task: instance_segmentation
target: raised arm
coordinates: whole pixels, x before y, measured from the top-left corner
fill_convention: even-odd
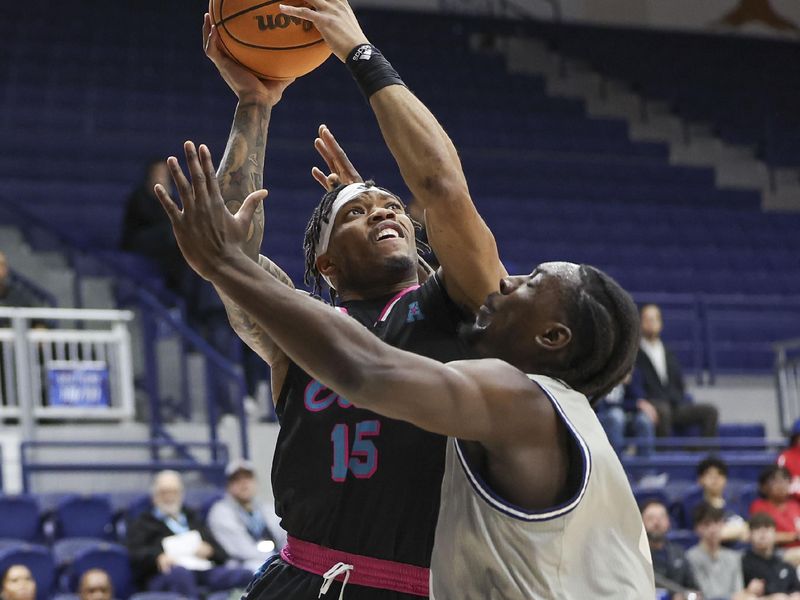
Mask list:
[[[272,108],[279,102],[285,89],[291,82],[262,81],[231,59],[222,49],[216,29],[207,13],[204,20],[203,37],[204,51],[237,96],[238,102],[227,144],[217,175],[219,186],[225,205],[232,214],[236,213],[247,195],[263,187],[263,175],[268,131]],[[271,366],[273,395],[277,399],[288,365],[288,359],[270,337],[250,318],[247,313],[221,290],[217,288],[232,327],[243,341]],[[257,207],[246,237],[242,242],[242,249],[248,257],[286,286],[294,288],[293,282],[276,264],[259,254],[264,232],[264,209],[262,201]]]
[[[474,361],[447,365],[394,348],[382,342],[361,325],[317,300],[294,293],[247,258],[241,250],[241,241],[247,234],[252,216],[265,193],[251,194],[235,216],[223,208],[215,178],[210,154],[205,146],[200,146],[199,155],[190,141],[185,146],[192,182],[186,180],[174,156],[167,161],[185,207],[180,211],[162,186],[157,187],[157,193],[172,222],[180,248],[192,268],[215,285],[249,314],[301,368],[355,404],[392,418],[403,419],[434,432],[482,442],[508,444],[510,440],[540,439],[541,428],[554,427],[554,418],[544,419],[539,413],[547,414],[547,403],[537,402],[531,384],[523,374],[502,361]]]
[[[442,266],[444,280],[449,293],[454,300],[474,310],[482,304],[488,294],[497,290],[500,279],[508,274],[500,261],[494,237],[473,204],[457,152],[451,141],[432,113],[403,85],[389,85],[370,96],[370,104],[376,116],[384,138],[398,165],[405,182],[416,199],[425,210],[429,241]],[[341,61],[346,61],[351,52],[359,46],[369,43],[346,0],[307,0],[311,8],[285,6],[280,9],[287,14],[312,21]]]

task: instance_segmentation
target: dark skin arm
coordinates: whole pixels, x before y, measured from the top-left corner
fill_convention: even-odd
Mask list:
[[[247,195],[263,187],[263,177],[268,131],[272,109],[280,100],[289,82],[262,81],[231,59],[221,47],[216,28],[212,27],[210,18],[207,13],[204,18],[203,37],[204,51],[217,68],[225,81],[238,97],[238,102],[230,134],[217,176],[220,191],[226,207],[232,214],[236,213]],[[217,288],[226,310],[230,324],[239,337],[270,366],[273,398],[278,399],[289,364],[288,359],[283,351],[250,317],[239,305]],[[256,208],[251,225],[242,244],[242,252],[287,287],[295,288],[291,278],[273,262],[260,254],[265,222],[263,201]]]
[[[235,216],[225,210],[217,185],[210,153],[204,145],[197,151],[190,141],[185,146],[192,182],[187,180],[173,156],[167,161],[184,205],[180,211],[163,187],[157,185],[156,192],[172,222],[178,244],[191,267],[242,307],[302,369],[358,406],[366,408],[390,418],[405,420],[430,431],[480,443],[486,450],[489,475],[502,474],[500,490],[509,499],[530,509],[550,506],[562,495],[569,459],[560,422],[543,392],[515,367],[498,360],[464,361],[446,364],[399,350],[382,342],[354,320],[317,301],[294,293],[248,259],[240,247],[257,206],[267,194],[263,191],[249,195]]]
[[[457,152],[452,142],[433,114],[404,86],[395,85],[384,88],[371,96],[370,101],[385,141],[396,161],[407,186],[424,210],[429,241],[442,266],[441,274],[451,299],[475,312],[490,293],[497,291],[498,282],[508,274],[500,261],[495,239],[473,204]],[[312,21],[339,59],[344,61],[353,49],[368,42],[347,0],[306,0],[311,8],[281,6],[282,13]]]

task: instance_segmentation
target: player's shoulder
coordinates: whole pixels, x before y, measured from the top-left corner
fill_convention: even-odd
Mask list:
[[[546,400],[546,395],[540,386],[529,378],[525,373],[509,363],[499,358],[486,358],[480,359],[455,361],[448,363],[449,366],[476,382],[484,390],[523,396],[531,400],[538,399]]]

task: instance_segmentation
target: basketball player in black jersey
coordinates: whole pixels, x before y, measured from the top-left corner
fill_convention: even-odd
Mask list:
[[[271,366],[274,396],[281,429],[273,465],[273,486],[277,511],[291,540],[281,559],[263,569],[248,597],[264,599],[317,599],[325,572],[340,562],[367,562],[371,568],[358,570],[348,591],[348,599],[396,600],[427,597],[428,572],[443,469],[445,438],[355,407],[297,367],[247,313],[220,290],[234,329]],[[315,178],[328,188],[344,182],[326,195],[311,220],[306,236],[307,278],[316,282],[324,277],[335,292],[337,307],[388,343],[444,362],[464,357],[467,350],[456,334],[464,310],[475,310],[504,274],[493,237],[472,203],[454,146],[430,112],[404,87],[395,73],[382,69],[382,79],[365,90],[385,138],[412,193],[425,208],[429,239],[443,266],[438,273],[420,282],[414,228],[399,198],[371,184],[359,185],[360,178],[328,130],[322,127],[316,145],[331,170],[329,177],[315,169]],[[229,210],[235,214],[246,194],[259,188],[269,116],[287,84],[260,82],[221,53],[213,28],[207,19],[203,35],[206,51],[241,101],[217,180]],[[346,2],[323,33],[340,58],[367,42]],[[241,246],[250,258],[291,288],[292,281],[272,262],[258,254],[264,223],[261,201],[256,202],[255,217]],[[379,574],[363,580],[362,573]]]
[[[173,225],[178,243],[189,265],[246,309],[298,365],[318,378],[306,387],[306,409],[314,413],[354,405],[375,410],[356,426],[355,444],[331,466],[331,476],[371,477],[381,468],[372,441],[398,418],[455,439],[448,445],[441,514],[436,529],[431,593],[439,600],[499,598],[526,600],[533,598],[613,598],[640,600],[654,595],[652,563],[643,526],[626,475],[587,398],[604,396],[630,369],[638,347],[637,311],[632,299],[611,278],[591,266],[562,263],[540,264],[530,276],[506,277],[500,283],[500,292],[491,294],[466,332],[480,359],[442,363],[388,346],[352,320],[320,302],[292,292],[256,266],[240,249],[254,209],[266,191],[251,193],[235,216],[225,210],[214,177],[210,152],[187,141],[185,149],[192,180],[188,182],[173,156],[168,161],[184,207],[181,212],[161,185],[155,190]],[[329,566],[322,593],[335,581],[341,599],[347,586],[347,598],[382,597],[371,589],[348,587],[348,583],[393,589],[422,596],[420,573],[409,565],[325,549],[316,544],[297,541],[283,559],[312,572]],[[359,213],[376,203],[379,193],[369,192],[354,200],[337,233],[352,242],[359,234],[375,236],[396,220],[369,227]],[[372,507],[358,504],[355,493],[349,509],[367,519],[374,515]],[[331,434],[334,449],[348,437],[346,423]],[[287,571],[282,597],[293,597],[293,577]],[[398,496],[398,505],[380,504],[384,511],[403,510],[406,503]],[[398,230],[408,232],[408,224],[397,218]],[[403,245],[403,238],[387,238],[387,243]],[[331,386],[322,396],[319,381]],[[409,305],[408,319],[419,313]],[[311,474],[295,473],[296,481]]]

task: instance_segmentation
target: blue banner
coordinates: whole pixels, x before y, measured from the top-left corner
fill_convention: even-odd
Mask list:
[[[85,408],[106,408],[110,406],[110,392],[108,368],[105,362],[97,361],[52,361],[47,367],[49,404],[51,406]]]

